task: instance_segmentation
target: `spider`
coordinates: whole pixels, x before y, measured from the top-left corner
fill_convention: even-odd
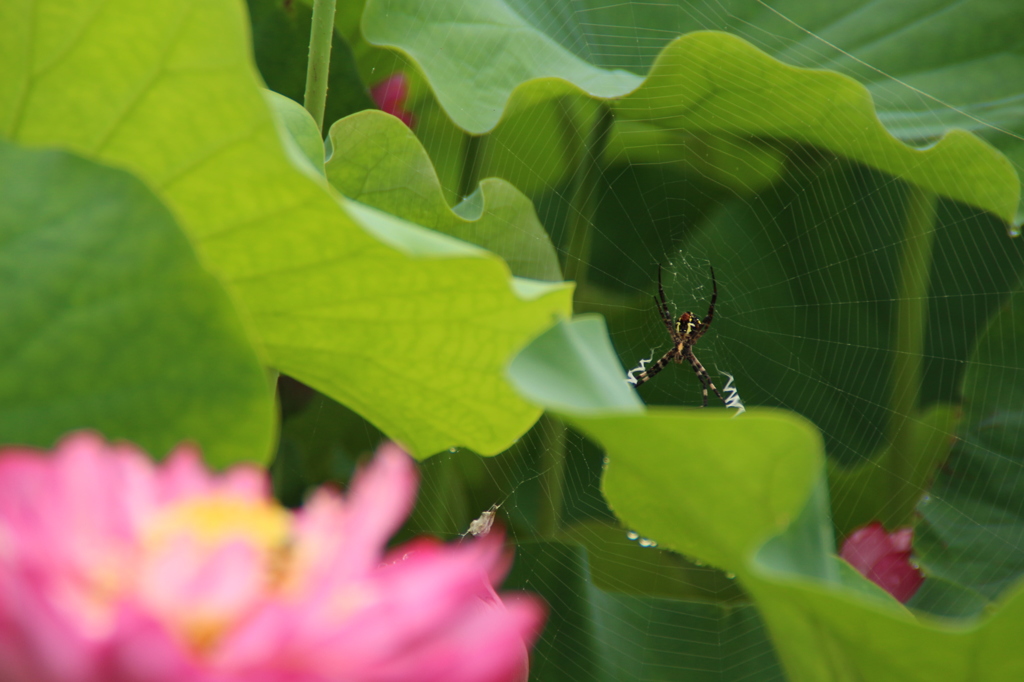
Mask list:
[[[717,293],[717,287],[713,267],[711,271],[713,290],[707,315],[701,320],[692,312],[683,312],[676,321],[669,310],[662,284],[662,272],[659,264],[658,283],[659,297],[654,299],[662,319],[671,337],[673,345],[659,360],[634,376],[630,372],[630,380],[636,387],[650,380],[672,361],[681,364],[685,361],[690,364],[701,383],[703,396],[702,406],[708,406],[708,386],[725,403],[726,401],[713,383],[707,371],[693,353],[693,346],[706,333],[713,319]]]

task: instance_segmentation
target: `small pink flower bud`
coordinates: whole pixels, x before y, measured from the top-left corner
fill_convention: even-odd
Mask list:
[[[876,521],[857,530],[846,539],[839,555],[871,581],[877,584],[898,600],[904,603],[914,595],[925,579],[919,569],[910,563],[912,532],[911,528],[902,528],[890,534],[886,532],[881,523]]]
[[[411,129],[415,124],[415,116],[403,107],[408,94],[408,79],[404,73],[399,72],[394,74],[371,88],[370,93],[373,100],[381,110],[397,117]]]

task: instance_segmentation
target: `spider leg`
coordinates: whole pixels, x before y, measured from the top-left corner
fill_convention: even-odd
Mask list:
[[[691,350],[685,357],[690,363],[702,385],[703,401],[702,406],[707,407],[707,389],[709,386],[718,398],[725,404],[727,403],[719,391],[715,386],[706,370]]]
[[[662,269],[659,263],[658,278],[658,287],[660,299],[655,297],[655,301],[661,317],[674,341],[676,338],[674,319],[669,309],[662,284]]]
[[[634,386],[639,386],[648,381],[656,375],[673,360],[678,351],[675,346],[668,351],[657,361],[642,372],[636,374]]]
[[[714,311],[717,298],[717,283],[715,278],[713,266],[710,266],[713,287],[713,291],[707,316],[703,319],[701,328],[697,337],[698,338],[706,332],[712,321],[714,316]]]
[[[662,320],[671,335],[675,340],[675,332],[673,319],[668,311],[662,308],[660,303],[657,297],[654,297],[654,301],[658,307],[659,313]]]

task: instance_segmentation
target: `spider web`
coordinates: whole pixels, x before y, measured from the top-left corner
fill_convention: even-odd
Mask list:
[[[933,239],[921,373],[921,400],[912,413],[894,415],[891,378],[904,364],[893,342],[899,316],[908,302],[900,290],[901,257],[910,244],[905,223],[907,186],[898,179],[819,150],[794,145],[770,147],[784,159],[778,175],[759,183],[758,157],[735,150],[736,182],[699,164],[701,138],[681,135],[678,150],[639,148],[630,159],[609,162],[598,183],[590,249],[582,256],[585,281],[577,294],[576,311],[604,313],[624,368],[663,354],[671,344],[652,300],[660,263],[671,310],[705,316],[711,293],[710,265],[715,267],[719,291],[715,322],[694,350],[721,390],[731,376],[745,406],[785,407],[805,415],[822,430],[830,459],[839,466],[871,465],[889,440],[895,415],[960,440],[931,491],[917,538],[931,574],[967,588],[917,605],[954,616],[972,612],[975,593],[991,599],[1024,569],[1024,520],[1017,487],[1024,478],[1013,429],[999,431],[1000,443],[986,436],[979,420],[957,425],[928,420],[929,410],[962,406],[964,374],[978,369],[974,396],[1016,396],[1012,386],[1022,384],[1022,365],[1005,359],[986,363],[972,355],[979,336],[998,309],[1008,304],[1024,265],[1021,247],[995,218],[960,204],[940,200]],[[508,586],[540,593],[551,605],[549,623],[533,657],[532,680],[784,680],[784,674],[757,610],[729,576],[658,549],[655,543],[619,527],[599,492],[603,452],[547,416],[508,452],[486,460],[456,449],[422,463],[421,503],[408,530],[455,538],[497,503],[497,521],[519,545]],[[1014,150],[1019,139],[1005,105],[1024,98],[1020,93],[973,107],[943,95],[940,69],[916,74],[890,73],[876,45],[907,35],[942,12],[923,2],[918,9],[877,7],[868,2],[842,2],[814,12],[785,2],[556,3],[522,0],[506,3],[534,26],[592,64],[644,73],[654,55],[677,34],[699,29],[726,29],[795,65],[835,68],[869,82],[891,130],[907,125],[890,111],[916,112],[915,126],[925,132],[956,124]],[[572,180],[552,179],[511,155],[493,155],[487,171],[527,189],[564,262],[581,256],[570,249],[564,227],[572,208]],[[700,406],[700,384],[689,366],[671,365],[639,390],[647,404]],[[452,148],[458,130],[425,124],[417,131],[429,151]],[[843,28],[867,11],[879,17],[875,32],[845,41]],[[463,190],[434,155],[450,198]],[[536,540],[554,519],[558,518],[559,542]],[[620,22],[648,10],[658,19],[644,26]],[[534,130],[504,130],[510,148]],[[960,568],[973,551],[985,559],[984,567]],[[364,424],[362,434],[369,445],[378,435]],[[305,415],[314,424],[325,425],[328,417]]]

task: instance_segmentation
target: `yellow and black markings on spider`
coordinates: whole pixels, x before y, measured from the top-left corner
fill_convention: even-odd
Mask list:
[[[662,270],[659,264],[658,279],[659,296],[654,299],[662,319],[674,345],[659,359],[647,368],[646,364],[650,360],[641,360],[640,365],[627,373],[627,381],[635,386],[639,386],[648,381],[656,375],[671,362],[681,364],[685,361],[689,363],[700,381],[702,389],[702,406],[707,406],[709,387],[727,407],[729,404],[715,386],[705,368],[693,353],[693,346],[706,333],[713,319],[717,293],[717,286],[713,268],[711,266],[712,294],[707,315],[701,320],[692,312],[688,311],[681,314],[676,321],[670,311],[662,284]]]

